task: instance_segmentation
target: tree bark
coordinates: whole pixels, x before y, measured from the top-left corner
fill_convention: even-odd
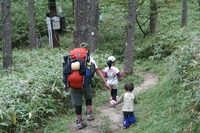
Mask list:
[[[74,20],[73,35],[74,47],[79,47],[80,43],[85,42],[87,42],[88,32],[88,22],[87,5],[87,0],[74,0]]]
[[[12,64],[12,52],[11,35],[11,12],[10,14],[11,6],[11,0],[2,0],[1,5],[2,3],[2,35],[3,51],[3,68],[7,68],[11,66]]]
[[[35,15],[34,4],[34,0],[29,0],[29,25],[30,33],[29,38],[31,46],[31,49],[35,49],[36,47],[36,34],[35,19]]]
[[[182,7],[182,16],[181,27],[183,27],[187,25],[187,12],[188,8],[187,10],[188,6],[187,8],[188,4],[188,0],[183,0]]]
[[[157,5],[156,0],[150,0],[150,33],[155,33],[157,29]]]
[[[133,72],[134,55],[134,38],[135,26],[136,10],[136,0],[130,0],[129,3],[128,16],[129,24],[127,30],[127,40],[125,48],[125,59],[124,68],[126,73],[132,74]]]
[[[74,0],[74,24],[73,31],[74,47],[79,47],[80,43],[85,42],[89,43],[91,46],[91,52],[95,51],[97,48],[97,41],[98,31],[99,7],[99,0]]]

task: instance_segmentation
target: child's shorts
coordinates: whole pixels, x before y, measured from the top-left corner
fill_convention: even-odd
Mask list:
[[[136,121],[136,118],[133,112],[123,112],[124,115],[123,126],[127,128]]]

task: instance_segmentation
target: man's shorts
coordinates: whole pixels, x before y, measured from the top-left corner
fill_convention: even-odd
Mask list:
[[[82,89],[77,89],[71,88],[71,101],[74,106],[79,106],[83,104],[83,95],[85,99],[92,99],[92,90],[91,85],[88,86]]]

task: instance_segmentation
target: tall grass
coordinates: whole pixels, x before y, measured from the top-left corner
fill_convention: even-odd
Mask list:
[[[137,34],[135,45],[135,60],[134,69],[136,74],[139,71],[152,71],[159,74],[159,83],[147,91],[138,94],[139,103],[136,107],[135,113],[137,118],[137,122],[134,126],[127,130],[127,132],[143,132],[147,133],[170,132],[187,132],[196,133],[200,132],[200,81],[200,50],[199,45],[200,41],[200,32],[199,27],[200,23],[198,19],[200,15],[198,4],[193,0],[189,2],[188,26],[180,29],[180,17],[181,11],[181,1],[176,1],[168,7],[168,6],[162,8],[163,10],[159,15],[159,19],[158,32],[154,35],[144,38],[138,37],[142,34]],[[62,91],[62,59],[64,55],[68,54],[72,41],[71,37],[67,36],[71,39],[63,37],[61,42],[61,46],[66,47],[65,49],[61,48],[54,49],[42,48],[34,51],[16,50],[13,51],[13,58],[14,62],[13,66],[7,70],[0,70],[1,77],[0,88],[0,132],[7,132],[11,131],[20,132],[67,132],[67,125],[74,122],[75,113],[67,93]],[[113,54],[119,59],[117,63],[119,68],[122,68],[123,46],[124,35],[115,32],[110,36],[111,32],[105,33],[105,36],[102,36],[105,40],[99,42],[104,51],[99,50],[94,53],[94,57],[98,63],[100,68],[104,68],[107,56]],[[107,91],[103,91],[102,82],[96,82],[100,79],[95,76],[96,86],[94,89],[94,106],[98,106],[106,102],[109,95]],[[141,78],[135,75],[129,75],[121,80],[119,88],[122,88],[123,84],[128,80],[133,81],[136,85],[142,82]],[[112,31],[112,24],[110,23],[106,30]],[[119,29],[123,34],[123,23]],[[116,7],[112,3],[111,9]],[[106,27],[106,23],[100,26]],[[98,113],[98,110],[94,110],[94,113]],[[119,21],[124,17],[116,19]],[[105,51],[107,48],[112,50]]]
[[[7,70],[1,71],[1,80],[0,87],[1,85],[0,102],[1,103],[0,110],[0,115],[1,117],[0,122],[1,132],[5,132],[14,128],[16,132],[31,131],[33,127],[37,127],[49,116],[55,115],[59,109],[64,107],[63,101],[64,101],[62,90],[62,73],[62,56],[64,55],[64,51],[57,49],[52,50],[44,49],[40,49],[36,51],[13,51],[13,58],[14,62],[12,67]]]

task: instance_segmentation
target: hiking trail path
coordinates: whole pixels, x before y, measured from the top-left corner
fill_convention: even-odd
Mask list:
[[[87,127],[83,129],[79,130],[76,128],[76,124],[74,123],[68,125],[69,133],[116,133],[123,132],[124,129],[122,124],[123,118],[123,116],[121,108],[121,104],[116,106],[115,108],[111,108],[109,102],[109,100],[107,103],[102,105],[98,107],[99,113],[100,114],[94,114],[95,120],[87,122],[86,120],[84,121],[88,123],[87,124]],[[144,82],[134,88],[135,94],[136,94],[141,91],[143,91],[156,84],[157,84],[158,80],[158,76],[156,74],[149,72],[143,72],[138,74],[139,75],[144,78]]]

